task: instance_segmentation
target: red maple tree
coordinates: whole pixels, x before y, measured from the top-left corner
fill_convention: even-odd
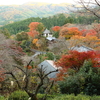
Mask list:
[[[82,35],[85,36],[96,36],[97,33],[94,29],[88,30],[85,29],[81,31]]]
[[[57,32],[62,28],[59,26],[54,26],[52,29],[53,31]]]
[[[31,22],[29,25],[30,31],[35,30],[36,30],[36,29],[40,23],[38,22]]]
[[[62,55],[62,56],[59,60],[55,62],[56,65],[61,67],[61,73],[58,75],[62,77],[64,74],[65,73],[66,73],[69,68],[71,68],[75,70],[76,71],[78,71],[83,64],[85,60],[91,60],[93,65],[93,67],[100,67],[100,63],[99,65],[100,61],[100,53],[98,52],[93,51],[83,52],[73,51],[69,51],[69,53],[65,55]]]
[[[29,32],[26,33],[33,38],[38,35],[39,35],[39,32],[35,30],[33,30]]]

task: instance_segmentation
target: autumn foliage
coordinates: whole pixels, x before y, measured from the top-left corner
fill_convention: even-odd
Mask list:
[[[62,28],[59,26],[54,26],[52,29],[53,31],[57,32]]]
[[[77,35],[81,35],[81,33],[78,28],[74,27],[70,27],[72,28],[68,28],[68,34]]]
[[[28,65],[29,66],[25,66],[25,68],[30,69],[32,69],[32,66]]]
[[[35,30],[36,30],[38,26],[40,23],[38,22],[31,22],[29,25],[30,31]]]
[[[32,43],[35,44],[37,43],[38,39],[33,39]]]
[[[0,65],[2,62],[2,60],[0,60]]]
[[[82,35],[81,31],[78,31],[80,30],[76,27],[67,28],[69,27],[63,27],[60,32],[60,36],[63,37],[67,38],[65,39],[70,39],[72,36],[77,35]]]
[[[28,32],[27,34],[33,38],[38,35],[39,35],[39,32],[35,30]]]
[[[33,38],[38,35],[39,35],[42,30],[43,32],[44,27],[42,23],[36,22],[31,22],[29,25],[30,30],[29,28],[30,32],[26,33]]]
[[[73,51],[69,51],[69,53],[65,55],[64,55],[57,61],[55,63],[59,68],[59,65],[62,69],[61,70],[60,76],[63,76],[64,74],[64,72],[65,74],[68,69],[68,68],[75,69],[73,70],[78,71],[80,68],[80,66],[81,68],[85,60],[91,60],[93,65],[93,67],[100,67],[99,63],[100,61],[100,53],[98,52],[93,51],[83,52]]]
[[[0,68],[0,82],[4,81],[5,77],[4,71],[5,72],[3,68]]]
[[[97,33],[94,29],[88,30],[85,29],[81,31],[82,35],[85,36],[96,36]]]
[[[69,39],[71,45],[73,46],[78,45],[86,45],[84,46],[90,47],[96,50],[100,50],[100,40],[97,36],[91,35],[87,35],[84,37],[85,36],[80,36],[74,35],[76,36],[71,37],[70,41]]]

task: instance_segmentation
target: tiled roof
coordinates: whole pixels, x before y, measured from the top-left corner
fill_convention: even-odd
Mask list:
[[[85,46],[83,45],[79,46],[76,46],[71,48],[71,50],[75,50],[81,52],[83,52],[92,51],[93,49]]]
[[[40,68],[42,67],[45,73],[45,74],[50,72],[53,71],[57,70],[58,68],[54,65],[54,61],[50,60],[46,60],[44,61],[37,66]],[[54,72],[50,74],[47,76],[50,78],[55,78],[57,73],[59,72]]]
[[[43,31],[44,34],[48,33],[52,33],[47,29],[45,29],[44,33]]]

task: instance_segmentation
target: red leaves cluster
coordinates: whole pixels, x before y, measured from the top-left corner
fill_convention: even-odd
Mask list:
[[[93,29],[89,30],[85,30],[85,29],[81,31],[83,36],[96,36],[97,32]]]
[[[0,60],[0,65],[2,62],[2,60]]]
[[[41,23],[37,22],[31,22],[29,25],[30,30],[31,31],[26,33],[33,38],[38,35],[39,35],[39,32],[37,31],[38,27],[38,25]]]
[[[32,37],[34,37],[40,34],[39,33],[39,32],[35,30],[28,32],[27,34]]]
[[[5,72],[3,68],[0,68],[0,82],[4,81],[5,77],[4,71]]]
[[[72,27],[67,29],[68,30],[68,34],[77,35],[82,35],[78,28],[76,27]]]
[[[64,27],[60,30],[60,37],[67,37],[65,38],[69,39],[73,36],[76,35],[80,35],[78,36],[82,35],[81,31],[76,27],[70,27],[72,28]]]
[[[32,66],[28,65],[30,66],[25,66],[25,68],[30,69],[32,69]]]
[[[65,69],[72,68],[76,70],[80,70],[79,69],[83,64],[85,60],[91,59],[91,60],[93,63],[93,67],[100,67],[100,66],[96,65],[98,62],[99,59],[100,61],[100,53],[98,53],[94,51],[83,52],[73,51],[69,51],[69,54],[65,55],[63,55],[61,59],[59,59],[56,63],[57,66],[61,66],[63,68],[67,68]]]
[[[36,30],[37,26],[41,23],[37,22],[31,22],[29,25],[30,31],[35,30]]]
[[[57,80],[62,80],[63,79],[62,75],[63,77],[66,73],[69,67],[70,68],[71,68],[75,70],[76,71],[78,71],[80,68],[80,66],[81,68],[85,60],[91,60],[93,65],[93,67],[100,67],[100,52],[91,51],[85,52],[71,51],[69,51],[69,54],[63,55],[56,63],[55,61],[55,65],[59,67],[60,65],[61,68],[60,73],[58,75],[59,79]]]
[[[59,26],[54,26],[52,29],[53,31],[57,32],[62,28]]]

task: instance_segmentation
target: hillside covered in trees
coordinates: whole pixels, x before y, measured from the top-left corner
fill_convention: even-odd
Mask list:
[[[6,24],[13,23],[13,22],[22,20],[32,17],[38,17],[43,18],[41,17],[46,17],[61,13],[67,13],[69,12],[66,7],[68,4],[53,4],[37,2],[28,2],[30,3],[26,3],[22,5],[7,5],[3,6],[5,5],[0,5],[0,24],[1,26]],[[72,7],[71,5],[70,7]]]
[[[100,100],[100,15],[99,11],[100,7],[98,0],[94,0],[94,3],[90,2],[84,2],[84,0],[79,0],[83,6],[84,9],[80,9],[73,13],[69,14],[61,13],[63,14],[57,14],[52,16],[40,18],[41,17],[33,17],[20,21],[6,25],[0,28],[0,100],[57,100]],[[91,3],[97,5],[91,8]]]

